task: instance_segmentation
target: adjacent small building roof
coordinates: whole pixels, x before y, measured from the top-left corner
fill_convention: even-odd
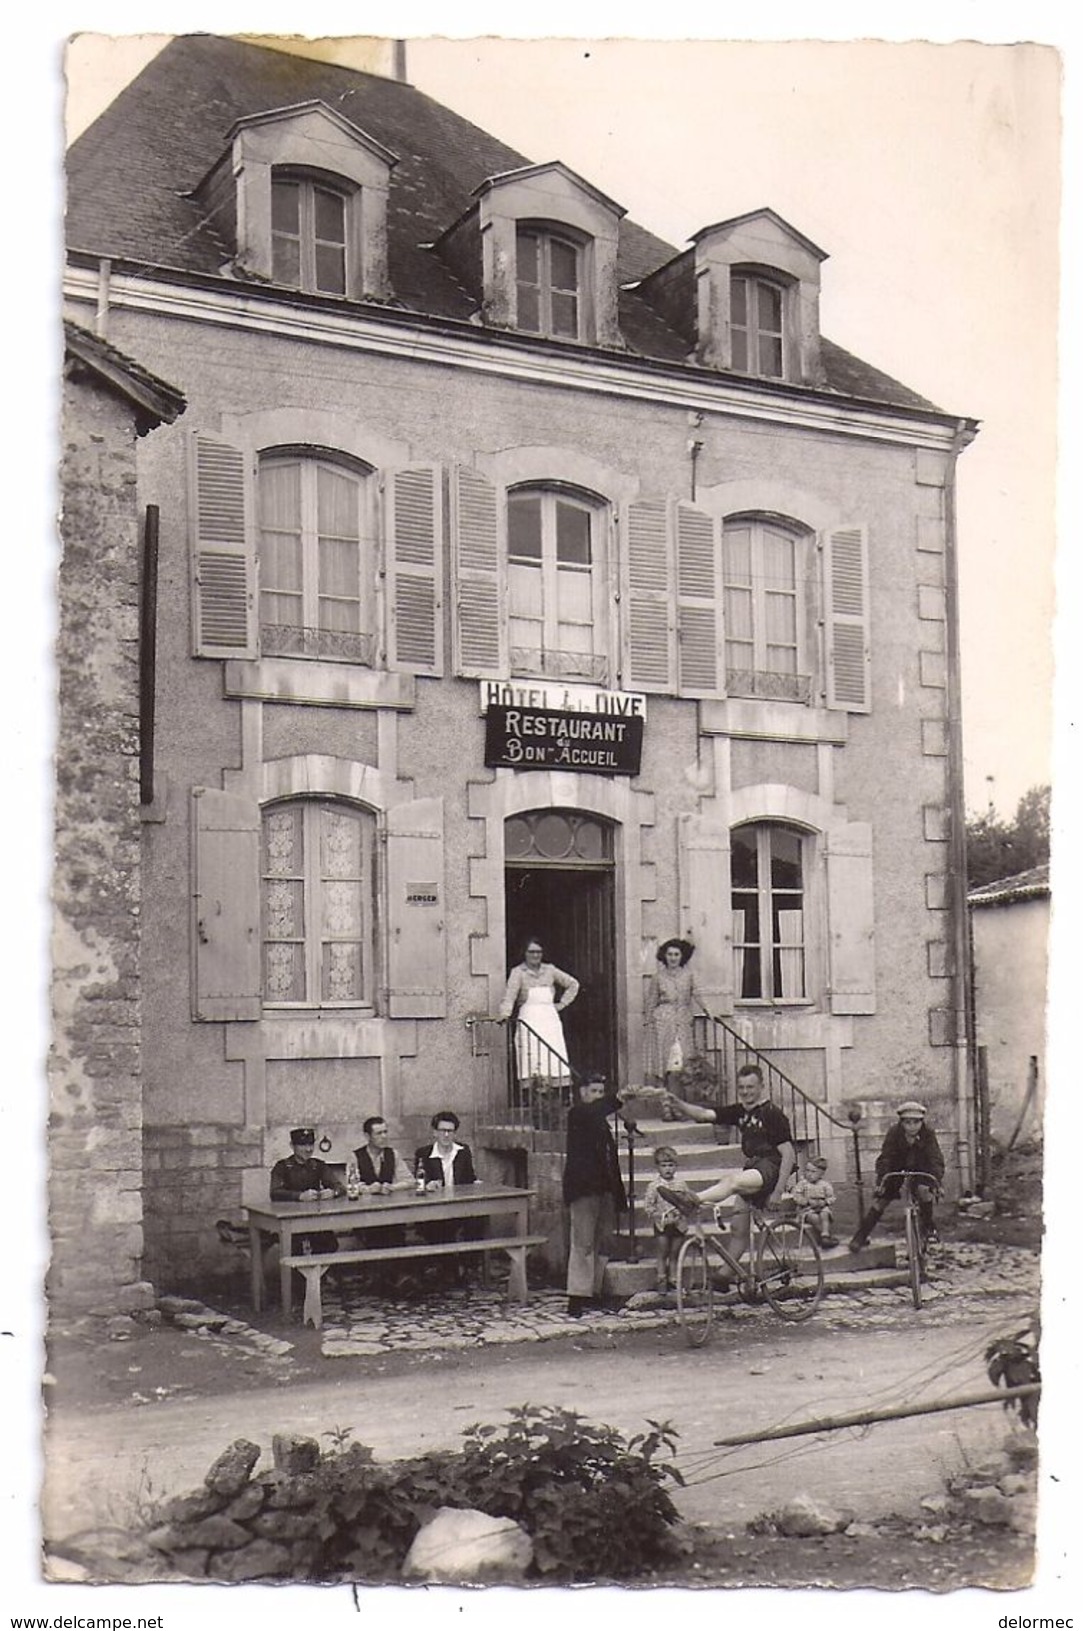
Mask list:
[[[968,904],[973,907],[1000,906],[1050,896],[1049,864],[1045,863],[1020,873],[976,888],[968,892]]]
[[[90,373],[104,386],[130,403],[135,410],[137,429],[140,436],[157,425],[171,423],[185,410],[187,403],[183,394],[113,346],[74,322],[65,319],[64,326],[66,362]]]

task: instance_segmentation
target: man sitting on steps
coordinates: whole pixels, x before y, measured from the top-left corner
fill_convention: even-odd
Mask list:
[[[715,1108],[689,1104],[668,1094],[666,1102],[676,1119],[739,1127],[744,1161],[743,1170],[724,1173],[716,1182],[698,1194],[701,1205],[737,1197],[738,1213],[734,1228],[735,1256],[750,1252],[751,1209],[768,1209],[779,1204],[796,1160],[791,1126],[785,1113],[768,1097],[759,1065],[747,1064],[738,1069],[736,1087],[738,1102]]]

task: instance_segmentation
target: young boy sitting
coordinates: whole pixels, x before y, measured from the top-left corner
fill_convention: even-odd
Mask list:
[[[682,1194],[691,1202],[696,1201],[695,1193],[685,1181],[677,1176],[677,1153],[671,1146],[661,1145],[654,1149],[654,1158],[657,1174],[649,1183],[644,1198],[645,1208],[652,1221],[656,1258],[656,1289],[664,1295],[673,1286],[676,1261],[688,1224],[678,1207],[660,1191],[662,1185],[669,1193]]]
[[[829,1247],[838,1244],[834,1234],[832,1209],[835,1203],[834,1187],[826,1177],[827,1159],[819,1155],[811,1155],[805,1160],[800,1177],[794,1180],[787,1195],[808,1217],[810,1223],[817,1233],[820,1245]]]

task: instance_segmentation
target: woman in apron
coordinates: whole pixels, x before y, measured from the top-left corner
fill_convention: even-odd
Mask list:
[[[689,1062],[693,1053],[692,1019],[698,993],[692,970],[688,966],[694,949],[688,941],[672,937],[659,947],[656,955],[659,966],[650,983],[645,1013],[647,1027],[645,1073],[648,1082],[675,1090],[680,1073]]]
[[[560,1014],[575,998],[579,990],[579,981],[544,960],[544,950],[540,941],[533,937],[526,943],[522,962],[511,971],[499,1013],[500,1022],[507,1022],[518,1009],[515,1036],[516,1065],[519,1082],[525,1084],[536,1078],[544,1087],[567,1086],[571,1081],[566,1043]]]

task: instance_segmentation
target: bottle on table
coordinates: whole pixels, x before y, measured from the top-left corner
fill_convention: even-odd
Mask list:
[[[416,1177],[416,1191],[418,1195],[424,1195],[426,1192],[426,1185],[425,1166],[423,1160],[419,1160],[417,1164]]]
[[[357,1200],[362,1198],[362,1189],[358,1167],[355,1159],[351,1158],[347,1165],[345,1179],[347,1198],[351,1200]]]

